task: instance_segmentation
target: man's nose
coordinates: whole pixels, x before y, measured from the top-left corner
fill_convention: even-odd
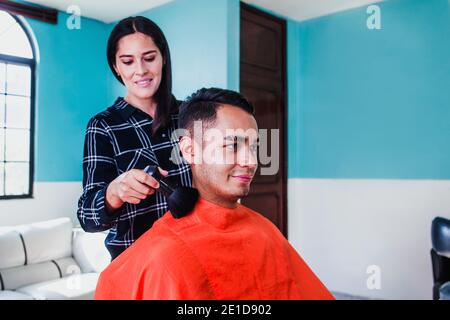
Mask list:
[[[239,154],[238,162],[240,166],[256,167],[258,164],[257,154],[256,150],[252,150],[252,148],[248,147],[244,148],[243,147],[241,151]]]

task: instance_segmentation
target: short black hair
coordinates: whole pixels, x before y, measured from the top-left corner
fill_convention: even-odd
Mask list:
[[[217,88],[202,88],[190,96],[181,104],[179,113],[178,126],[181,129],[185,129],[192,131],[194,121],[200,121],[209,125],[215,122],[217,113],[217,109],[225,104],[231,105],[239,108],[254,116],[254,108],[250,102],[242,95],[235,91]]]

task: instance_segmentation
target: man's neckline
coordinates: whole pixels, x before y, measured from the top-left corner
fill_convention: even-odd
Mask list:
[[[198,217],[201,221],[213,226],[214,227],[223,230],[228,229],[237,223],[245,216],[245,212],[246,211],[242,210],[242,205],[238,203],[238,204],[235,208],[231,208],[225,207],[209,201],[201,197],[200,196],[194,209],[194,215]]]

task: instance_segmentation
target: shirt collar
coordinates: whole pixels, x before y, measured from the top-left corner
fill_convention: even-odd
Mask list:
[[[114,103],[114,106],[118,111],[122,117],[125,121],[133,114],[138,111],[141,112],[145,113],[137,108],[128,103],[123,97],[118,97]],[[175,116],[177,119],[178,113],[178,108],[181,103],[176,100],[174,96],[172,96],[172,102],[174,105],[172,109],[171,116]],[[151,118],[149,115],[147,116]]]
[[[114,105],[114,106],[118,111],[124,120],[128,120],[128,119],[132,114],[138,110],[138,109],[130,104],[126,101],[125,101],[123,97],[118,97],[115,102]]]

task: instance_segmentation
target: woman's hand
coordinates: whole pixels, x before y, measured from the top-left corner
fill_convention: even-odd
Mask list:
[[[136,169],[132,169],[119,176],[110,183],[107,189],[105,203],[107,212],[111,212],[121,207],[125,202],[133,204],[139,204],[144,199],[155,192],[155,190],[159,188],[159,183],[151,176],[143,170]],[[167,176],[168,172],[158,167],[159,171],[163,176]]]

